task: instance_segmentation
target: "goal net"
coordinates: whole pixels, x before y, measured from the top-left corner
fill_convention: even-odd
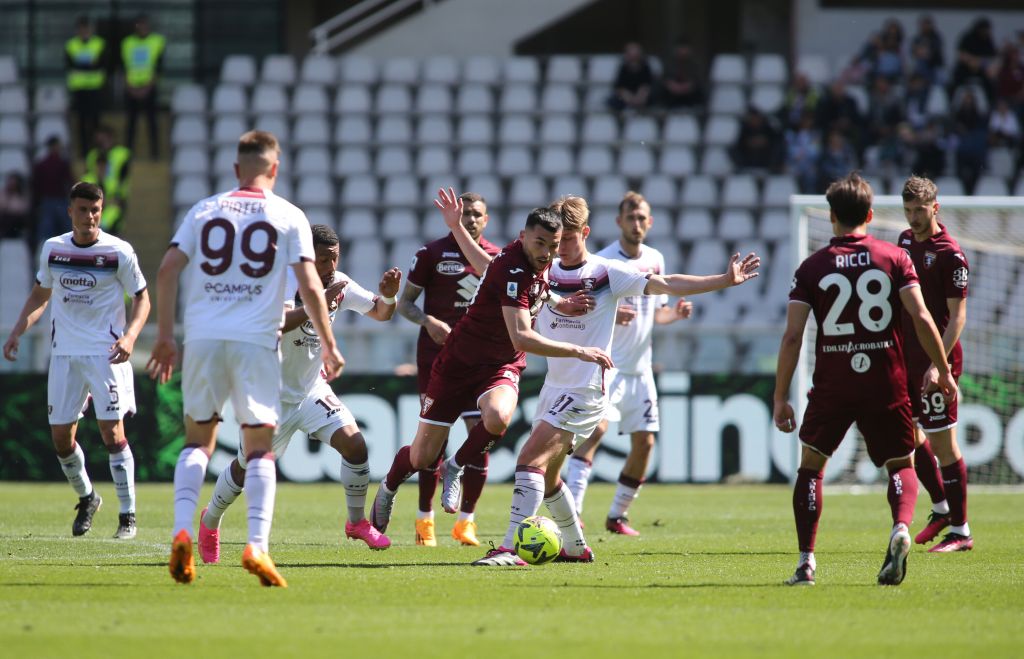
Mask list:
[[[943,197],[940,190],[940,220],[963,249],[971,269],[966,325],[961,337],[964,354],[964,372],[960,380],[961,395],[958,419],[958,441],[973,484],[1024,484],[1024,199],[1001,197]],[[817,196],[794,196],[791,201],[793,270],[810,254],[824,246],[833,237],[826,200]],[[869,461],[862,439],[854,426],[826,470],[826,478],[834,482],[869,483],[884,477]],[[877,196],[874,200],[874,219],[868,231],[878,238],[893,243],[906,227],[900,196]],[[815,320],[811,315],[793,388],[798,419],[802,417],[814,364]]]

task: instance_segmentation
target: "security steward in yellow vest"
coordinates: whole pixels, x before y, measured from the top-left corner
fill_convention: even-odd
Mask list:
[[[125,142],[129,150],[133,150],[136,124],[140,113],[145,113],[149,131],[150,156],[155,160],[159,157],[157,119],[157,106],[158,96],[156,84],[163,62],[166,41],[164,36],[152,32],[148,17],[143,14],[137,17],[134,26],[134,33],[124,38],[121,43],[121,58],[125,74],[126,90],[127,132]]]
[[[86,155],[86,170],[81,180],[101,186],[104,193],[104,207],[100,226],[104,231],[121,236],[127,197],[129,192],[129,175],[131,160],[131,152],[128,148],[114,144],[114,132],[109,126],[101,126],[96,130],[95,147]]]
[[[92,25],[87,16],[80,16],[76,21],[76,36],[68,40],[65,45],[65,63],[67,71],[67,85],[78,122],[78,136],[80,153],[84,158],[88,145],[88,139],[96,130],[100,122],[103,90],[106,82],[106,43],[104,39],[94,34]]]

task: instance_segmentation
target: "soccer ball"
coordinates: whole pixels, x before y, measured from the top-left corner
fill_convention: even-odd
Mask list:
[[[514,548],[519,557],[530,564],[538,565],[547,563],[555,559],[560,553],[562,546],[562,539],[561,534],[557,526],[552,520],[542,516],[535,516],[524,519],[520,524],[515,535]]]

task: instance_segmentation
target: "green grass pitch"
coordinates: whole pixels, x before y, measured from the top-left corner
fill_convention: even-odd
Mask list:
[[[343,495],[340,485],[280,485],[271,553],[292,587],[286,590],[265,589],[238,565],[245,534],[244,499],[225,516],[221,565],[198,565],[198,580],[189,587],[173,583],[166,568],[172,514],[170,485],[142,485],[138,491],[140,535],[128,543],[112,540],[118,504],[110,482],[97,485],[106,500],[88,537],[71,538],[74,495],[65,484],[36,485],[0,483],[0,646],[5,657],[242,657],[285,656],[404,657],[569,656],[864,657],[968,654],[983,657],[1019,657],[1024,645],[1024,510],[1021,493],[976,492],[969,499],[976,550],[955,555],[930,555],[915,546],[902,587],[875,586],[888,535],[889,514],[883,491],[854,495],[826,486],[818,546],[818,585],[814,588],[783,587],[797,561],[788,486],[648,486],[634,506],[633,520],[643,535],[638,539],[610,536],[601,523],[614,489],[606,484],[591,487],[584,517],[598,561],[590,565],[555,564],[530,568],[484,569],[467,565],[484,551],[456,546],[448,535],[454,518],[438,511],[439,547],[430,549],[412,544],[416,486],[409,483],[397,499],[390,551],[374,552],[341,537]],[[477,513],[483,539],[498,542],[506,524],[510,485],[490,484]],[[927,516],[927,500],[919,501],[915,532]]]

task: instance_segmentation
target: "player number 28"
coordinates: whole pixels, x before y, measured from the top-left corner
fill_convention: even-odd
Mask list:
[[[277,230],[266,221],[259,221],[248,225],[241,233],[240,246],[242,254],[250,263],[244,263],[239,267],[244,275],[254,278],[259,278],[266,275],[272,270],[276,255]],[[224,218],[214,218],[203,225],[200,248],[203,254],[208,259],[199,265],[206,274],[213,276],[222,274],[230,268],[233,260],[236,230],[233,224]],[[253,244],[256,233],[266,234],[265,244],[262,250],[256,250]],[[216,233],[223,233],[223,239],[214,246],[212,238],[216,228],[221,230]]]
[[[859,276],[855,284],[857,296],[860,303],[858,310],[858,317],[862,326],[869,331],[878,332],[888,327],[893,313],[888,298],[891,291],[891,281],[881,270],[873,269],[864,272]],[[834,286],[838,288],[837,296],[827,314],[822,326],[824,334],[828,336],[850,335],[855,332],[853,323],[839,323],[838,319],[852,296],[854,286],[845,275],[838,273],[831,273],[820,279],[819,288],[826,290]],[[869,288],[873,282],[877,282],[878,290],[872,293]],[[872,318],[874,309],[880,309],[880,318]]]

